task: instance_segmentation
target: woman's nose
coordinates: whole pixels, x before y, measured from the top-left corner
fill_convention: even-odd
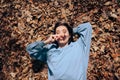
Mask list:
[[[64,37],[64,33],[62,33],[61,32],[60,37]]]

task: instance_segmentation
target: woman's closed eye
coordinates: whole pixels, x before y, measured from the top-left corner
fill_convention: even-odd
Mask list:
[[[61,31],[64,33],[66,33],[66,30],[64,29]]]

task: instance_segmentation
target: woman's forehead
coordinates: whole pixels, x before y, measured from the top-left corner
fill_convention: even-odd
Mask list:
[[[66,26],[60,26],[55,29],[57,30],[64,30],[62,29],[67,30]]]

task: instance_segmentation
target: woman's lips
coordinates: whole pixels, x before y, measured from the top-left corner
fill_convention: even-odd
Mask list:
[[[60,37],[59,40],[65,40],[66,37],[64,36],[65,37]]]

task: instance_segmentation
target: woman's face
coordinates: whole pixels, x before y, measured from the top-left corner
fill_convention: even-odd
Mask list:
[[[59,45],[59,47],[65,47],[63,46],[68,45],[68,40],[69,42],[70,35],[67,28],[64,26],[60,26],[56,28],[56,34],[59,38],[57,41]]]

